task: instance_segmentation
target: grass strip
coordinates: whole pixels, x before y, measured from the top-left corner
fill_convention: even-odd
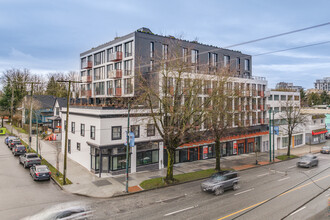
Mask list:
[[[279,155],[281,156],[277,156],[276,158],[283,161],[286,160],[295,159],[293,158],[298,158],[298,156],[294,155],[286,156],[288,155]]]
[[[148,189],[158,188],[185,182],[202,179],[210,177],[213,174],[217,172],[216,170],[212,169],[208,169],[204,170],[187,173],[174,175],[174,177],[175,181],[173,183],[169,184],[164,181],[164,177],[160,177],[143,181],[140,185],[143,189],[147,190]],[[232,170],[230,169],[221,169],[224,170]]]

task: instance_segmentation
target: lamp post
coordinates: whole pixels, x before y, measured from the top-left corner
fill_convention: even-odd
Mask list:
[[[128,111],[127,128],[127,132],[126,136],[127,134],[126,141],[127,139],[126,154],[126,187],[125,192],[128,193],[128,174],[129,176],[128,172],[129,156],[130,145],[129,134],[130,120],[129,122],[130,118],[130,104],[128,101]]]
[[[274,116],[275,114],[273,110],[273,162],[275,162],[275,150],[274,146],[275,140],[275,133],[274,126],[275,122],[274,124],[275,121]]]

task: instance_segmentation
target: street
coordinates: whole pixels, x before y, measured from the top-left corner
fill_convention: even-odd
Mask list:
[[[237,191],[230,190],[219,196],[214,196],[213,194],[201,192],[200,187],[200,181],[198,181],[143,193],[136,194],[128,197],[122,197],[116,198],[106,201],[98,202],[95,206],[96,211],[95,216],[96,219],[106,219],[110,217],[112,219],[231,219],[238,217],[237,219],[281,219],[290,213],[327,187],[329,187],[330,177],[329,161],[330,155],[324,155],[318,154],[319,160],[319,166],[311,169],[298,168],[295,166],[297,159],[239,172],[241,179],[241,188]],[[327,208],[329,193],[324,193],[305,207],[289,216],[287,219],[314,219],[314,215],[325,210]],[[266,203],[266,201],[280,194],[291,188],[292,189],[284,194]],[[310,180],[304,181],[314,175],[313,179],[314,183]],[[293,189],[292,187],[301,182],[304,182]],[[251,208],[261,205],[253,210]]]
[[[72,195],[63,191],[52,181],[48,181],[34,182],[29,173],[29,169],[24,169],[23,166],[18,163],[18,157],[14,157],[8,147],[4,143],[4,135],[0,139],[0,193],[1,197],[0,202],[0,213],[1,219],[11,220],[11,219],[15,220],[34,214],[47,207],[63,202],[80,200],[83,198]]]
[[[330,196],[330,191],[326,191],[308,203],[308,201],[329,186],[330,178],[330,155],[318,154],[319,162],[318,167],[310,168],[296,168],[297,159],[260,167],[239,172],[241,188],[236,191],[228,190],[221,197],[200,191],[200,185],[201,181],[197,181],[156,190],[139,193],[133,195],[107,199],[95,199],[77,196],[64,192],[53,181],[36,182],[30,177],[28,169],[23,168],[4,143],[4,137],[0,137],[0,160],[1,172],[0,191],[1,195],[0,206],[0,214],[3,219],[17,219],[34,214],[46,207],[63,202],[82,200],[90,203],[95,211],[94,215],[95,219],[235,219],[281,219],[287,215],[287,219],[320,219],[327,214],[328,197]]]

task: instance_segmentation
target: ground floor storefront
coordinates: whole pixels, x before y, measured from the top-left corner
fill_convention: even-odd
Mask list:
[[[310,145],[323,143],[326,142],[326,138],[325,136],[327,132],[327,129],[325,128],[322,129],[314,130],[310,133],[306,133],[306,144],[310,144]]]

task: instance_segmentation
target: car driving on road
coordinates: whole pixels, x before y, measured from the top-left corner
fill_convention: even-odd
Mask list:
[[[25,153],[25,154],[20,156],[19,159],[19,163],[22,164],[23,164],[24,168],[30,167],[34,165],[41,165],[41,160],[36,153]]]
[[[325,146],[321,148],[320,153],[326,154],[330,154],[330,146]]]
[[[224,193],[225,190],[230,189],[236,190],[239,189],[239,178],[237,172],[231,171],[221,171],[214,174],[208,179],[204,181],[201,183],[201,187],[202,191],[205,191],[214,192],[215,195],[219,195]]]
[[[9,143],[8,148],[9,146],[10,150],[12,150],[14,146],[15,148],[15,145],[21,145],[22,144],[20,140],[18,139],[12,139],[14,140],[10,140]]]
[[[21,155],[26,153],[26,149],[24,145],[15,145],[15,147],[13,147],[12,152],[14,156]]]
[[[4,142],[8,147],[8,144],[9,140],[16,139],[18,138],[14,136],[7,136],[4,141]]]
[[[318,160],[317,156],[316,156],[312,154],[309,154],[302,156],[297,163],[297,166],[300,167],[307,167],[309,168],[313,166],[317,166],[319,161]]]
[[[35,165],[37,166],[32,166],[30,169],[30,174],[34,180],[50,180],[51,176],[51,173],[49,169],[46,165]]]

